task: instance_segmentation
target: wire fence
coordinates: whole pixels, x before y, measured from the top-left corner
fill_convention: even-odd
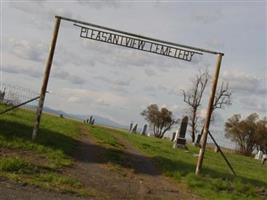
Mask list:
[[[0,88],[0,102],[5,104],[12,105],[17,105],[27,101],[36,97],[39,95],[37,91],[34,91],[31,89],[16,85],[6,84],[8,83],[3,83],[2,88],[1,90]],[[34,106],[36,105],[36,101],[34,102],[33,102],[30,104]]]

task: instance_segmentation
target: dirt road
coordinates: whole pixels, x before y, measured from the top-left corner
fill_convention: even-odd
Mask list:
[[[48,191],[31,186],[26,186],[8,181],[4,180],[0,181],[0,199],[9,200],[29,200],[33,199],[44,200],[42,199],[57,200],[62,199],[66,200],[70,199],[77,200],[75,199],[118,200],[171,200],[188,199],[193,200],[198,199],[190,193],[183,184],[179,184],[162,175],[160,171],[155,166],[151,159],[143,155],[126,140],[115,134],[113,135],[123,147],[124,162],[120,165],[112,163],[103,156],[109,149],[97,144],[97,141],[86,132],[87,130],[81,127],[81,135],[74,156],[75,161],[73,166],[64,170],[64,173],[80,180],[90,192],[91,196],[87,197],[78,197],[71,194],[65,194]]]

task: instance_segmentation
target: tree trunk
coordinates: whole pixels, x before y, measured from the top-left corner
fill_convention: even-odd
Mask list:
[[[195,134],[196,130],[195,132],[196,124],[196,111],[194,108],[193,112],[192,121],[192,128],[191,126],[192,130],[191,134],[192,142],[193,144],[195,141]]]

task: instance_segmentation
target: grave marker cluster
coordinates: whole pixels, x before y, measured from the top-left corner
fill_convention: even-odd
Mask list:
[[[133,123],[130,123],[130,126],[128,132],[131,133],[135,133],[135,135],[138,131],[138,126],[137,122],[134,126]],[[141,135],[145,135],[146,137],[147,133],[148,126],[146,123],[143,127],[143,128],[140,133]]]
[[[90,118],[85,120],[84,119],[84,123],[91,125],[94,125],[95,124],[95,120],[92,115],[91,117],[90,115]]]

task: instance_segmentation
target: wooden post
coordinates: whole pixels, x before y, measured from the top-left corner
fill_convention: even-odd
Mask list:
[[[212,89],[209,101],[208,109],[206,114],[206,118],[204,128],[204,130],[201,142],[202,142],[201,147],[199,153],[197,164],[195,172],[196,175],[199,175],[200,171],[202,167],[203,160],[206,146],[207,139],[209,128],[212,111],[214,100],[216,92],[217,84],[219,76],[220,68],[223,54],[221,53],[218,54],[216,69],[215,72],[213,79],[213,82]]]
[[[36,138],[39,127],[42,112],[47,88],[50,72],[53,60],[54,53],[56,45],[57,38],[60,25],[61,18],[60,17],[56,17],[55,21],[54,32],[53,32],[51,44],[48,58],[45,71],[42,85],[41,89],[39,102],[36,113],[36,118],[32,135],[32,140],[34,140]]]

